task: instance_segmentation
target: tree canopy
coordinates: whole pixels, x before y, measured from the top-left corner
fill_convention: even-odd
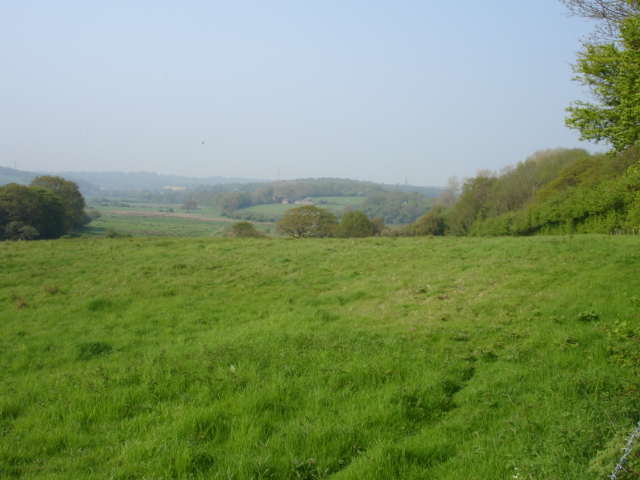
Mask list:
[[[279,229],[283,234],[294,238],[313,237],[323,238],[335,236],[338,225],[337,217],[329,211],[312,205],[306,205],[288,210],[276,224]]]
[[[229,237],[246,238],[260,238],[264,236],[249,222],[243,221],[241,222],[237,222],[230,226],[227,233]]]
[[[77,183],[63,178],[59,176],[42,175],[35,178],[31,181],[30,186],[45,188],[60,198],[64,209],[64,228],[66,233],[82,223],[85,205],[85,201]]]
[[[186,200],[180,208],[185,210],[188,212],[187,213],[191,210],[196,210],[198,205],[197,206],[197,202],[193,200]]]
[[[634,14],[615,22],[619,32],[618,40],[602,44],[586,44],[578,56],[574,71],[577,75],[574,80],[579,81],[590,89],[594,102],[574,101],[567,110],[569,114],[565,121],[567,126],[580,132],[582,140],[608,143],[614,152],[620,152],[640,141],[640,103],[638,99],[640,95],[640,15],[637,11],[637,4],[633,2]]]
[[[567,8],[570,15],[586,18],[596,21],[595,31],[591,37],[594,42],[612,40],[617,40],[619,33],[619,25],[627,18],[640,13],[640,3],[636,0],[559,0]]]
[[[338,230],[338,236],[345,238],[354,238],[369,237],[375,235],[376,228],[369,219],[365,213],[360,210],[347,211],[342,217]]]
[[[57,238],[65,233],[65,209],[60,198],[47,189],[34,186],[26,186],[13,183],[0,187],[0,239],[28,239],[41,238],[48,239]]]

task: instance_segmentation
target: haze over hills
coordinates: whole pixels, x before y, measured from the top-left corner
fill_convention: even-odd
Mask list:
[[[200,187],[223,185],[231,188],[247,184],[267,184],[277,182],[273,180],[262,180],[234,177],[233,178],[217,176],[201,178],[158,174],[154,172],[77,172],[73,171],[61,172],[31,172],[5,167],[0,167],[0,185],[11,183],[28,184],[36,176],[45,174],[61,176],[78,183],[84,195],[96,195],[105,190],[112,190],[131,191],[163,189],[167,187],[174,187],[196,189]],[[340,180],[355,184],[372,185],[379,185],[385,190],[401,190],[409,193],[417,192],[428,197],[438,196],[444,189],[440,187],[430,186],[418,186],[403,184],[379,184],[372,182],[345,179],[317,178],[302,179],[277,181],[278,183],[289,182],[318,184]]]

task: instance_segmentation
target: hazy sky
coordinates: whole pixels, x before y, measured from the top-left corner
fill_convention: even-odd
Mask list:
[[[335,177],[419,185],[443,185],[451,175],[472,176],[480,169],[498,169],[525,159],[537,150],[561,146],[603,150],[578,141],[578,135],[564,126],[565,109],[572,100],[587,98],[587,91],[571,78],[571,64],[591,26],[582,19],[567,18],[558,0],[365,1],[331,0],[86,1],[0,0],[0,166],[32,171],[151,171],[191,176],[247,177],[257,179]]]

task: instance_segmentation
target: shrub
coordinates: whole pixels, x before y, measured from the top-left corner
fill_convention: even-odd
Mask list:
[[[22,222],[18,221],[14,221],[9,223],[4,229],[3,235],[6,239],[15,241],[24,240],[34,240],[38,238],[39,234],[37,229],[31,226],[27,225]]]
[[[107,238],[121,238],[123,237],[130,238],[133,236],[132,235],[128,233],[126,234],[118,232],[114,229],[114,228],[110,227],[106,229],[105,236]]]
[[[259,238],[263,236],[250,222],[245,221],[234,223],[228,230],[227,235],[231,237],[246,238]]]

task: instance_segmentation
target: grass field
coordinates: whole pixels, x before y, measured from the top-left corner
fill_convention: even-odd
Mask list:
[[[630,429],[640,418],[637,342],[640,305],[638,236],[577,236],[518,238],[390,238],[303,240],[277,239],[80,238],[53,241],[0,242],[0,478],[49,479],[421,479],[606,479]]]
[[[96,207],[102,216],[94,220],[88,225],[80,229],[77,233],[93,236],[104,236],[107,229],[112,228],[122,234],[136,236],[206,237],[213,236],[222,229],[238,221],[238,220],[220,217],[220,212],[206,207],[187,213],[185,210],[181,210],[179,205],[148,205],[132,203],[130,207]],[[256,224],[256,228],[263,230],[271,225]],[[173,212],[166,212],[167,208],[173,208]],[[166,211],[161,212],[160,208]]]

